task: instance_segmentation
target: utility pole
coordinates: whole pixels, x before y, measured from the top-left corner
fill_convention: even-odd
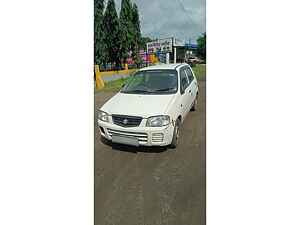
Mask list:
[[[174,47],[174,64],[178,63],[177,62],[176,60],[177,58],[176,47]]]
[[[190,60],[191,49],[190,51],[191,47],[191,37],[189,40],[189,58],[188,56],[189,59],[187,60]]]
[[[166,54],[166,64],[169,64],[170,62],[170,53],[168,51]]]

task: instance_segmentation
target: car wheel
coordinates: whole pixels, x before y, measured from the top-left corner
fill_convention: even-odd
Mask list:
[[[196,111],[198,103],[198,93],[194,101],[193,105],[191,109],[191,111]]]
[[[175,123],[174,131],[173,133],[173,137],[172,141],[170,145],[171,148],[176,148],[178,146],[179,140],[179,135],[180,121],[178,118]]]

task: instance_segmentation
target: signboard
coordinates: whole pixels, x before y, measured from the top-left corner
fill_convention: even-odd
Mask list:
[[[158,53],[156,55],[155,53],[155,57],[159,60],[157,61],[161,63],[166,63],[166,54],[164,53]]]
[[[183,46],[184,48],[185,45],[185,41],[184,40],[174,39],[174,46]]]
[[[164,39],[160,39],[152,42],[148,42],[147,45],[147,52],[150,53],[163,53],[172,52],[172,38],[168,38]]]
[[[140,57],[142,57],[142,63],[147,63],[145,62],[154,63],[166,63],[166,53],[161,53],[149,54],[145,54],[147,53],[143,50],[140,50],[139,53]],[[135,63],[133,59],[131,57],[127,59],[127,63],[129,64],[133,64]],[[122,64],[124,64],[124,61],[122,61]]]
[[[142,61],[143,63],[147,62],[151,62],[145,51],[142,49],[140,49],[139,52],[139,56],[142,57]],[[132,51],[130,51],[128,52],[128,56],[127,63],[130,64],[134,64],[134,60],[132,58]],[[123,64],[124,64],[123,60],[122,63]]]

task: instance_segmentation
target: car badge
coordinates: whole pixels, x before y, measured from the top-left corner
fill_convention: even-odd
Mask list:
[[[125,120],[124,118],[123,123],[125,126],[128,122],[128,120],[126,119]]]

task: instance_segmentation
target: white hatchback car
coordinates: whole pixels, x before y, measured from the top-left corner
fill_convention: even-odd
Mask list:
[[[115,143],[125,144],[135,146],[164,146],[169,145],[174,148],[178,145],[179,131],[180,125],[184,120],[190,110],[196,110],[198,95],[198,84],[194,74],[189,65],[185,64],[164,64],[140,69],[139,71],[135,72],[119,92],[101,107],[98,119],[99,130],[102,136]]]

